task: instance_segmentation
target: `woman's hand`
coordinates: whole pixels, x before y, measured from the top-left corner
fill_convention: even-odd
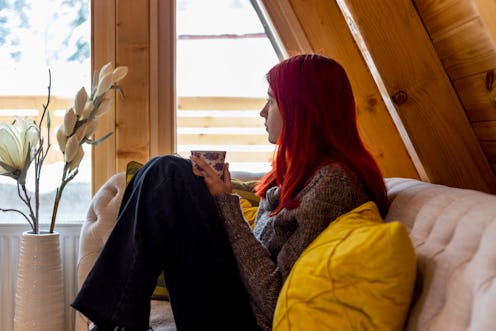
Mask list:
[[[231,176],[229,170],[229,164],[225,162],[223,169],[223,181],[217,174],[204,160],[196,156],[189,156],[193,163],[193,167],[192,168],[195,175],[204,177],[204,180],[208,188],[210,193],[214,196],[219,194],[228,193],[232,193]],[[197,167],[198,165],[202,170]]]

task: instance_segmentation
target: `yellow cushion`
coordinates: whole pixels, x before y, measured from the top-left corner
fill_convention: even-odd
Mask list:
[[[240,203],[243,214],[245,218],[248,222],[253,229],[254,223],[258,210],[258,205],[253,206],[249,199],[246,199],[241,197],[240,199]]]
[[[333,221],[309,246],[298,259],[283,286],[276,307],[273,325],[274,331],[297,330],[402,330],[407,314],[413,291],[416,273],[416,258],[412,243],[404,226],[398,222],[383,223],[375,203],[368,202]]]
[[[246,180],[236,179],[234,177],[231,181],[233,193],[239,194],[243,198],[249,201],[252,206],[258,206],[260,199],[260,197],[255,194],[254,189],[255,186],[258,182],[258,180]]]
[[[143,165],[143,164],[136,161],[131,161],[127,163],[126,168],[126,185],[129,183],[132,178],[139,170]]]
[[[249,223],[251,227],[253,227],[256,216],[258,209],[258,205],[261,198],[254,193],[254,187],[258,182],[258,180],[247,180],[233,179],[231,180],[233,192],[240,196],[240,204],[245,218]]]

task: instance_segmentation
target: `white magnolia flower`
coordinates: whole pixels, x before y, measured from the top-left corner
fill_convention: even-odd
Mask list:
[[[34,122],[17,118],[14,124],[10,124],[0,123],[0,175],[5,175],[11,177],[20,183],[25,184],[26,175],[40,141],[40,132],[38,127]]]

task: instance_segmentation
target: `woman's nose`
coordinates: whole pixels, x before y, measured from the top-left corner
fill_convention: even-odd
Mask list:
[[[265,118],[267,115],[267,107],[268,105],[267,102],[261,110],[259,116],[260,114],[260,116]]]

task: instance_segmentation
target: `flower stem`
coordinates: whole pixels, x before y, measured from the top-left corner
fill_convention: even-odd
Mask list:
[[[69,170],[69,163],[65,162],[63,172],[61,183],[59,187],[57,189],[53,207],[52,214],[51,222],[49,232],[52,233],[54,232],[54,228],[58,211],[58,209],[61,197],[64,189],[67,184],[68,183],[77,175],[78,171],[77,169],[75,170],[69,175],[70,171]]]

